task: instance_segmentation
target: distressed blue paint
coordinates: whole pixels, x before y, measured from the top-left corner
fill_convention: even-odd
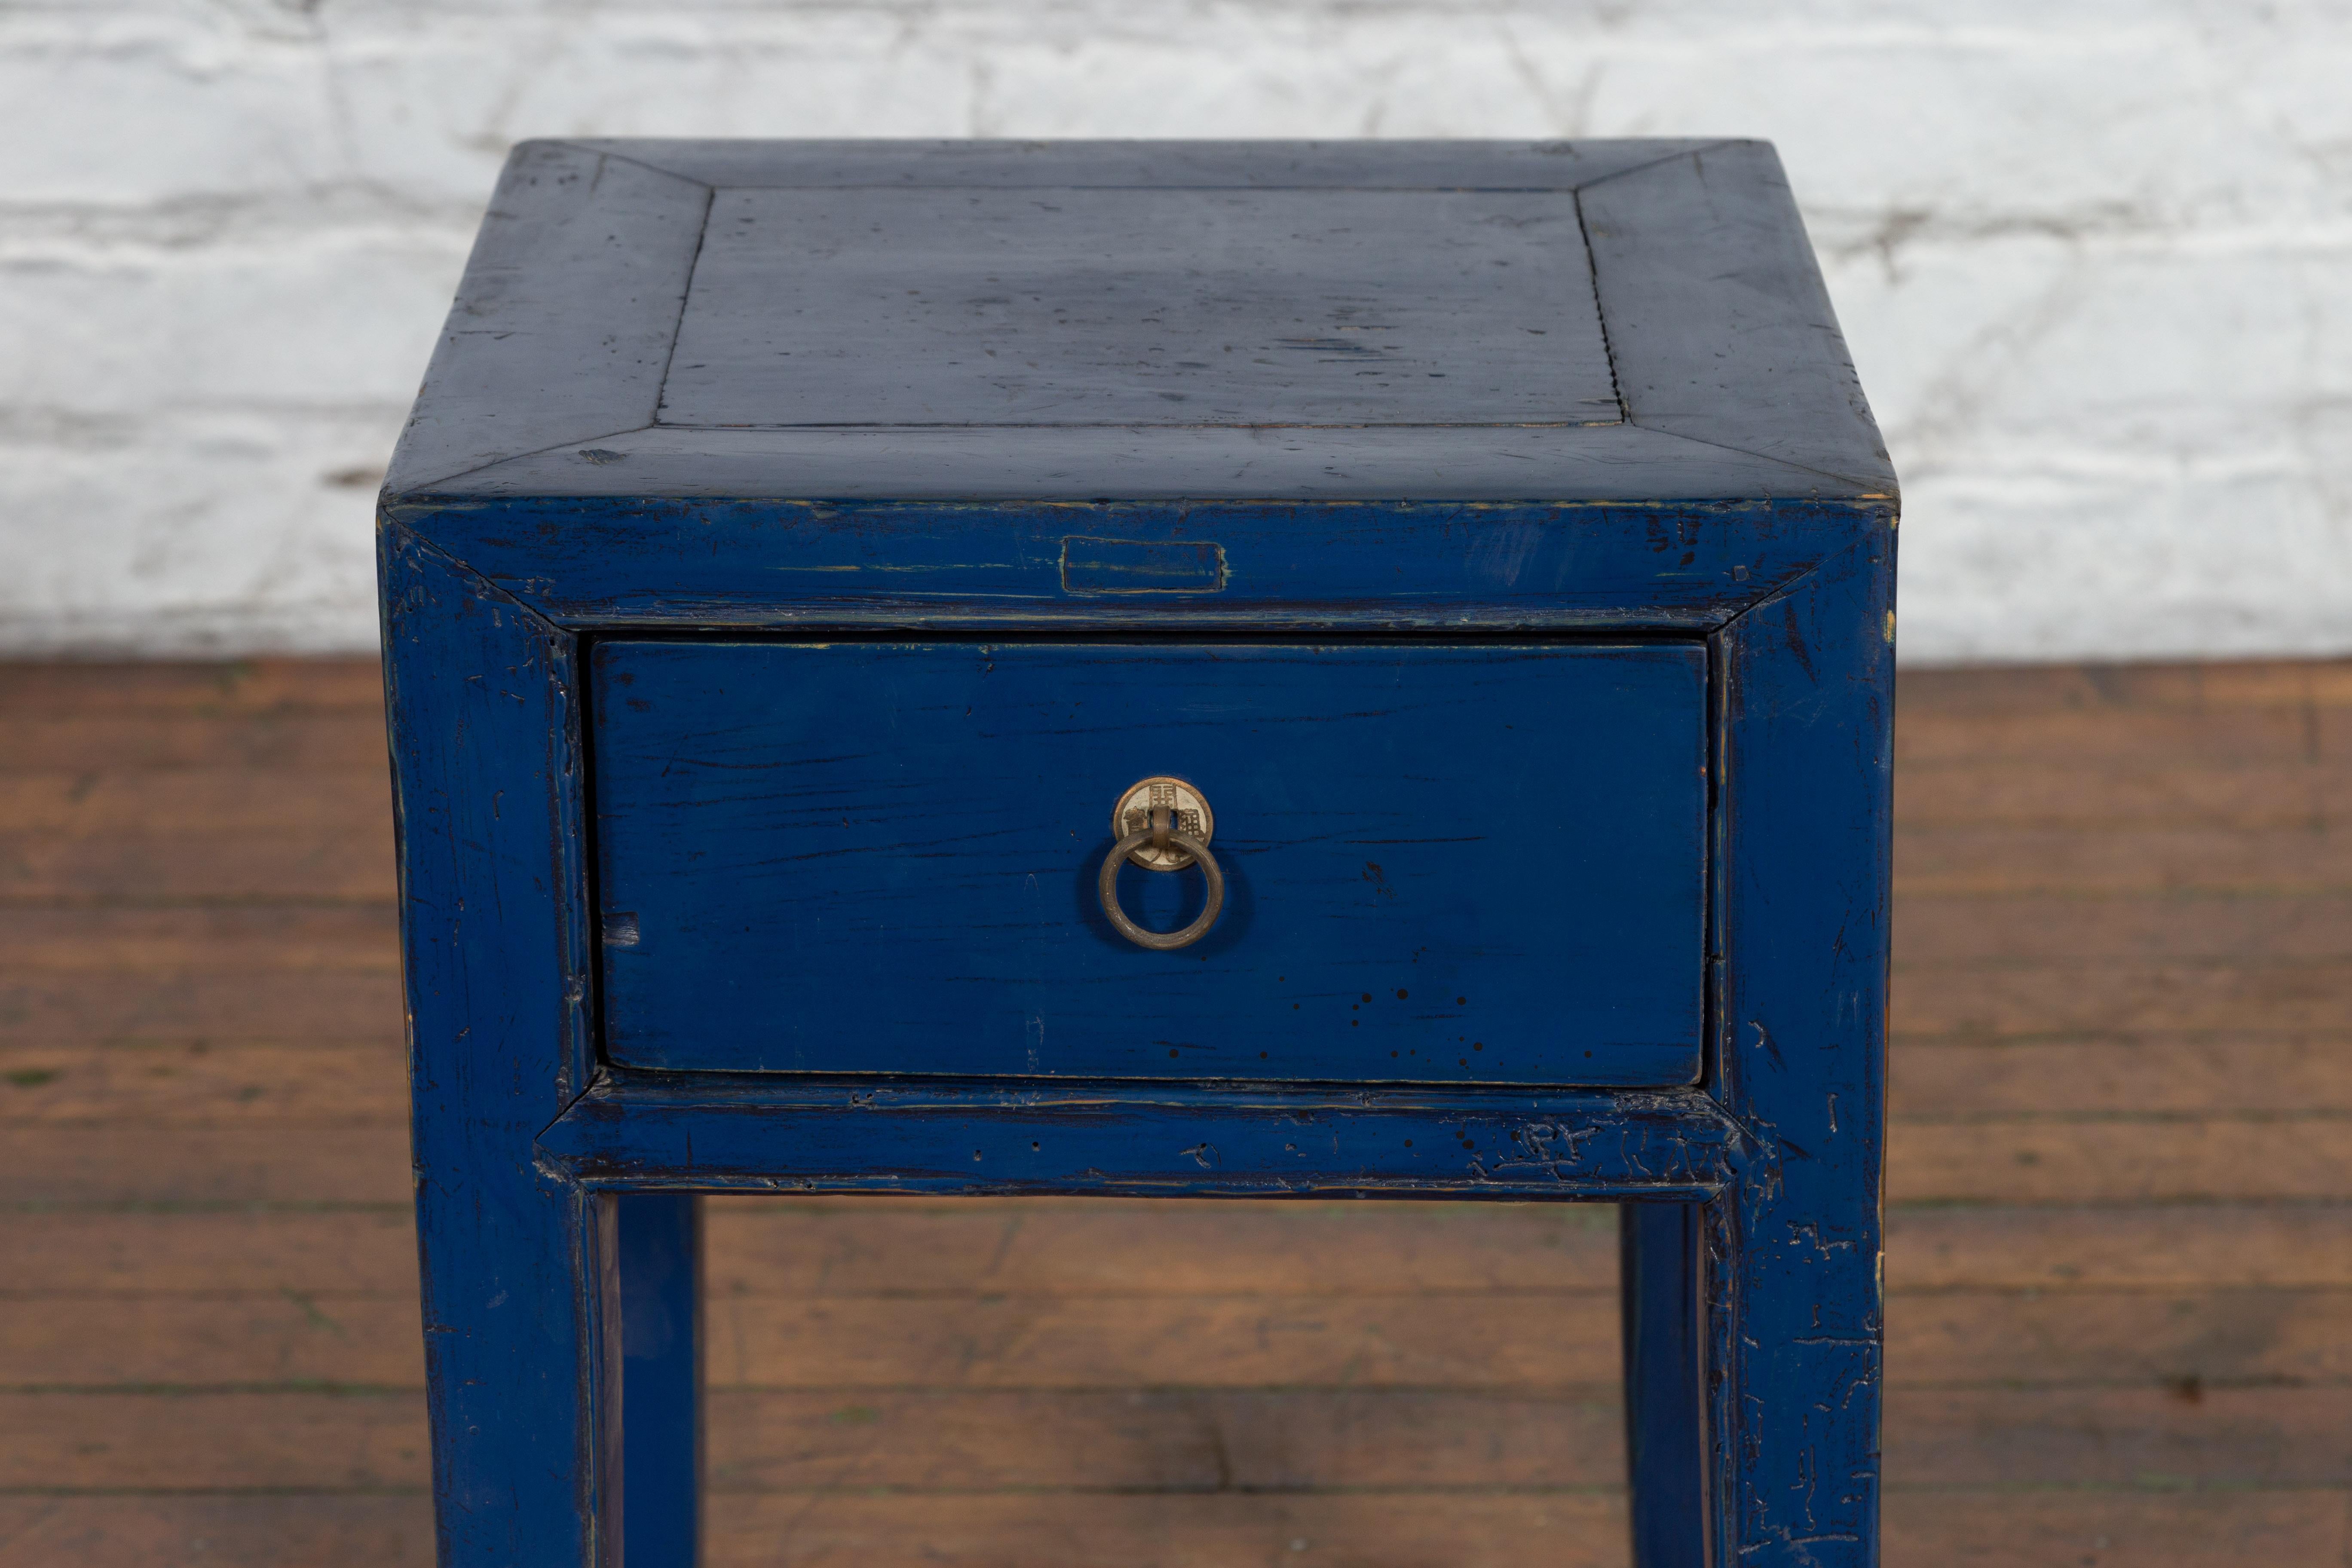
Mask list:
[[[614,1073],[571,1106],[539,1139],[548,1161],[583,1183],[714,1190],[1283,1196],[1363,1195],[1510,1198],[1705,1197],[1723,1191],[1745,1160],[1745,1137],[1707,1096],[1695,1091],[1596,1094],[1439,1089],[1327,1090],[1251,1085],[1202,1087],[1115,1084],[1024,1089],[894,1085],[776,1075]]]
[[[570,638],[396,529],[383,534],[384,645],[401,882],[416,1193],[440,1559],[444,1566],[591,1563],[608,1554],[611,1446],[598,1410],[614,1371],[610,1218],[593,1194],[536,1168],[532,1140],[584,1081],[586,978],[581,805]]]
[[[1893,534],[1867,536],[1780,598],[1758,607],[1721,637],[1723,804],[1717,816],[1723,978],[1717,1093],[1769,1157],[1713,1206],[1709,1227],[1715,1460],[1722,1560],[1769,1568],[1874,1563],[1878,1532],[1879,1423],[1883,1321],[1881,1215],[1892,731]]]
[[[1621,1278],[1628,1469],[1635,1568],[1706,1568],[1705,1533],[1696,1525],[1706,1518],[1706,1426],[1701,1384],[1700,1212],[1692,1203],[1629,1203],[1620,1210]]]
[[[529,144],[511,160],[383,500],[383,560],[438,1518],[444,1564],[588,1564],[681,1552],[666,1520],[692,1516],[672,1438],[693,1410],[678,1350],[625,1355],[627,1321],[685,1316],[681,1194],[703,1190],[1639,1199],[1626,1235],[1637,1549],[1646,1568],[1712,1560],[1749,1568],[1865,1568],[1877,1561],[1881,1172],[1894,489],[1776,162],[1759,144],[931,147],[667,143]],[[631,1070],[630,1031],[667,1031],[667,1061],[783,1066],[684,984],[641,992],[624,955],[601,1019],[591,916],[582,650],[655,632],[708,656],[716,639],[907,643],[958,630],[1017,642],[1082,635],[1178,664],[1213,640],[1318,640],[1434,677],[1496,658],[1493,645],[1565,635],[1656,646],[1671,663],[1704,638],[1710,735],[1703,1071],[1691,1089],[1296,1082],[1364,1066],[1315,1040],[1253,1083],[1245,1056],[1171,1081],[1044,1080],[1050,1070],[1108,1072],[1100,1053],[1011,1079],[929,1079],[944,1066],[1001,1072],[1006,1044],[905,1020],[867,1078]],[[1189,423],[1088,424],[1086,378],[1176,342],[1157,310],[1087,318],[1100,342],[1058,344],[1061,387],[866,364],[867,388],[961,386],[940,423],[852,427],[666,423],[662,402],[707,215],[742,206],[727,190],[1020,184],[1144,191],[1197,211],[1207,189],[1370,189],[1426,302],[1464,287],[1426,258],[1498,242],[1429,225],[1463,205],[1411,191],[1552,192],[1528,208],[1567,236],[1561,192],[1575,194],[1601,336],[1554,335],[1556,420],[1492,423],[1523,353],[1508,310],[1447,342],[1445,309],[1420,309],[1411,353],[1452,368],[1414,380],[1316,335],[1313,399],[1364,402],[1358,369],[1386,376],[1373,425]],[[1357,309],[1362,281],[1315,259],[1362,252],[1358,227],[1324,222],[1238,283],[1261,324]],[[1641,973],[1651,949],[1627,957],[1555,942],[1520,979],[1587,997]],[[1063,777],[1024,791],[1100,835],[1111,789],[1076,763],[1111,726],[1077,714]],[[889,299],[891,319],[964,345],[1003,342],[1006,319],[944,275],[938,312]],[[1239,795],[1213,796],[1250,891],[1276,846],[1244,825],[1270,808],[1244,771]],[[1207,358],[1151,369],[1213,414],[1226,392]],[[758,381],[779,342],[703,334]],[[1691,1419],[1689,1326],[1703,1311],[1704,1424]],[[695,360],[701,405],[761,412]],[[758,324],[777,319],[758,292],[700,305]],[[1622,790],[1573,824],[1530,816],[1559,835],[1628,812]],[[1539,692],[1534,701],[1573,740],[1594,721]],[[864,276],[833,270],[851,310],[878,308]],[[1071,902],[1065,941],[1095,942],[1085,901]],[[1277,928],[1238,899],[1240,942]],[[1252,370],[1233,384],[1287,399],[1289,384]],[[1238,758],[1241,742],[1203,722],[1197,743]],[[685,807],[654,788],[614,816]],[[1135,771],[1186,772],[1190,759],[1127,757]],[[619,834],[606,879],[639,877]],[[1069,285],[1133,303],[1118,277]],[[1655,792],[1685,811],[1688,772]],[[1539,287],[1509,310],[1559,311]],[[709,844],[761,832],[750,813]],[[1225,975],[1258,983],[1238,943]],[[707,692],[713,727],[744,721]]]
[[[614,1063],[646,1068],[992,1076],[1676,1085],[1698,1076],[1705,973],[1706,653],[1699,645],[704,644],[600,643],[592,664],[607,1053]],[[1095,890],[1114,805],[1138,778],[1179,773],[1209,801],[1227,900],[1207,937],[1173,952],[1142,950],[1110,928]],[[1175,930],[1200,910],[1202,878],[1129,868],[1120,880],[1130,917]]]
[[[1190,504],[871,502],[585,497],[399,500],[393,513],[558,624],[585,627],[833,625],[963,626],[1297,626],[1712,630],[1800,578],[1892,509],[1888,501],[1711,500],[1702,496],[1640,504],[1370,501]],[[1075,538],[1220,545],[1225,572],[1216,591],[1129,596],[1066,589],[1064,542]]]
[[[627,1192],[615,1197],[623,1347],[624,1477],[624,1532],[627,1568],[692,1568],[698,1563],[701,1532],[702,1237],[699,1197],[684,1192]]]

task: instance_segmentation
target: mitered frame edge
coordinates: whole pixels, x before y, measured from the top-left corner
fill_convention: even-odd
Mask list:
[[[1776,153],[1768,142],[1711,139],[1628,144],[1580,173],[1526,185],[1441,181],[1429,188],[1541,189],[1575,199],[1622,423],[1685,443],[1684,463],[1706,447],[1743,460],[1775,487],[1860,500],[1892,499],[1893,477],[1839,335]],[[723,144],[544,139],[515,146],[425,382],[437,403],[459,405],[459,422],[513,416],[513,379],[521,373],[548,408],[521,440],[469,440],[436,405],[433,426],[417,420],[394,457],[384,500],[466,494],[463,481],[531,458],[667,429],[657,414],[715,191],[741,186],[704,163],[717,146],[723,164],[744,152]],[[1613,256],[1612,244],[1596,245],[1587,197],[1617,202],[1666,181],[1676,188],[1666,199],[1718,206],[1727,200],[1757,221],[1784,274],[1780,290],[1689,289],[1690,280]],[[527,239],[541,247],[563,243],[574,204],[604,202],[606,224],[629,228],[649,260],[675,277],[583,271],[604,293],[551,314],[546,301],[502,295],[502,255]],[[599,363],[595,342],[577,337],[580,322],[621,322],[644,342],[609,384],[530,371],[530,356],[570,353],[584,363]],[[1843,426],[1843,435],[1827,443],[1757,422],[1783,411],[1789,387],[1834,386],[1836,396],[1807,398],[1803,416]],[[686,240],[656,226],[679,221],[653,192],[604,193],[607,169],[673,184],[698,220]],[[1356,151],[1344,143],[1159,144],[1174,152],[1269,159]],[[1377,155],[1505,159],[1540,149],[1538,143],[1389,144]],[[1691,343],[1747,345],[1762,345],[1696,376],[1684,363]],[[808,159],[874,154],[885,143],[809,143]],[[1154,143],[1097,143],[1097,155],[1151,157]],[[917,161],[949,145],[908,142],[898,154]],[[1708,159],[1742,177],[1708,188]],[[1659,309],[1670,330],[1640,323],[1645,303]],[[518,338],[487,355],[474,339]],[[1266,188],[1230,177],[1213,188]],[[1677,389],[1652,410],[1657,385]],[[1364,180],[1344,188],[1384,188]]]

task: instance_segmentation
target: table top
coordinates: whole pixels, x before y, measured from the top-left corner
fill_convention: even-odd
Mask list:
[[[387,486],[390,496],[968,500],[1530,500],[1891,497],[1894,484],[1775,154],[1763,142],[859,142],[625,141],[525,142],[504,174]]]

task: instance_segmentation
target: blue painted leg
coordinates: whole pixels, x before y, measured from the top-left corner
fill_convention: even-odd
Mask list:
[[[1800,1207],[1759,1182],[1721,1205],[1710,1234],[1711,1367],[1719,1531],[1736,1543],[1742,1568],[1874,1568],[1877,1565],[1881,1328],[1875,1283],[1880,1239],[1875,1208],[1832,1201]]]
[[[619,1196],[619,1264],[623,1351],[623,1467],[625,1568],[694,1568],[698,1561],[701,1452],[701,1239],[699,1197],[690,1194],[645,1193]]]
[[[612,1384],[620,1377],[611,1203],[539,1169],[533,1138],[578,1095],[590,1072],[585,884],[580,859],[579,763],[568,718],[573,678],[569,638],[395,528],[385,530],[383,563],[388,700],[394,755],[418,1227],[440,1568],[579,1568],[610,1563],[616,1532]]]
[[[1705,1432],[1700,1383],[1699,1208],[1691,1204],[1636,1203],[1620,1205],[1621,1266],[1628,1461],[1633,1561],[1637,1568],[1706,1568]]]
[[[1864,538],[1773,604],[1738,623],[1722,640],[1722,996],[1715,1066],[1717,1099],[1753,1138],[1740,1176],[1704,1215],[1712,1492],[1717,1557],[1740,1568],[1875,1568],[1879,1561],[1879,1448],[1883,1330],[1881,1226],[1888,923],[1885,874],[1891,835],[1892,539]]]

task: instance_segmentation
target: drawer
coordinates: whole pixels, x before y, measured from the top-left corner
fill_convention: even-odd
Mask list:
[[[603,930],[603,1032],[608,1059],[636,1068],[911,1075],[1675,1085],[1697,1077],[1705,997],[1706,652],[1691,644],[709,643],[609,640],[591,662],[595,858]],[[1097,890],[1123,793],[1150,776],[1181,778],[1206,802],[1225,903],[1206,936],[1181,950],[1150,951],[1118,934]],[[1122,867],[1116,882],[1125,910],[1148,930],[1179,929],[1203,908],[1203,873]]]

